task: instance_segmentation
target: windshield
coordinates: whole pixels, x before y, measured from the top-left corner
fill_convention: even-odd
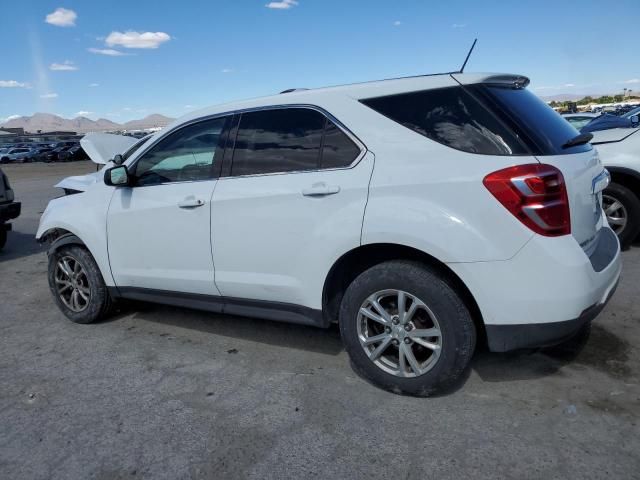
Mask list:
[[[126,160],[134,153],[153,136],[151,135],[147,135],[149,136],[144,137],[131,146],[123,155],[123,160]]]
[[[579,130],[591,121],[595,117],[565,117],[566,120],[577,130]]]
[[[635,108],[625,114],[624,113],[624,117],[629,118],[633,116],[634,115],[640,115],[640,107],[636,107],[638,108]]]

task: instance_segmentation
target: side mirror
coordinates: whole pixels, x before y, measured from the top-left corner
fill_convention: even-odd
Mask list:
[[[113,157],[112,162],[117,165],[122,165],[122,164],[124,161],[123,157],[121,154],[117,154]]]
[[[638,125],[640,122],[640,115],[636,114],[637,115],[632,115],[630,118],[631,124],[634,126],[638,126]]]
[[[104,183],[109,186],[127,186],[131,184],[131,179],[127,167],[124,165],[120,165],[109,169],[105,171],[104,178]]]

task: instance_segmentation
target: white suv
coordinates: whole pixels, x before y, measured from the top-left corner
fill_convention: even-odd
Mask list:
[[[86,324],[104,316],[115,299],[134,299],[323,327],[338,321],[345,346],[358,373],[386,389],[419,396],[448,390],[468,365],[477,341],[486,341],[492,352],[556,344],[586,330],[611,296],[621,272],[618,240],[603,216],[601,193],[610,180],[589,141],[526,89],[528,78],[513,75],[441,74],[285,93],[280,95],[210,108],[188,115],[159,132],[121,164],[105,168],[104,181],[92,184],[84,192],[52,200],[41,218],[37,239],[49,242],[49,284],[58,307],[73,321]]]

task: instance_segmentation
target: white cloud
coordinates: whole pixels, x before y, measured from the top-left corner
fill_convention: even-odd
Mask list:
[[[97,87],[100,85],[97,83],[93,83],[89,84],[89,87]]]
[[[265,5],[267,7],[266,8],[283,10],[292,8],[293,6],[297,6],[299,1],[295,0],[282,0],[280,1],[273,1]]]
[[[123,32],[113,31],[106,37],[105,42],[109,47],[120,46],[127,48],[154,49],[159,47],[161,44],[170,40],[171,36],[163,32],[145,32],[143,33],[132,31]]]
[[[221,73],[230,73],[234,72],[234,69],[232,68],[223,68],[221,71]]]
[[[401,21],[397,20],[393,22],[393,25],[395,26],[399,26],[403,23]]]
[[[0,117],[0,124],[2,124],[11,120],[15,119],[20,118],[20,115],[10,115],[4,118]]]
[[[57,98],[58,96],[58,94],[56,93],[48,93],[40,95],[40,98],[46,99]]]
[[[632,79],[626,80],[621,83],[628,84],[635,84],[640,83],[640,79],[638,78],[634,78]]]
[[[91,53],[110,56],[119,56],[132,55],[118,50],[112,49],[105,49],[91,48],[86,49]]]
[[[575,84],[571,83],[568,83],[564,84],[564,87],[575,87]]]
[[[55,71],[73,71],[78,70],[78,67],[74,65],[75,64],[71,61],[67,60],[62,63],[63,64],[57,63],[52,63],[49,68],[50,70]]]
[[[30,86],[28,83],[24,83],[13,80],[0,80],[0,88],[30,88]]]
[[[459,28],[464,28],[468,25],[464,24],[460,24],[454,23],[452,26],[452,28],[456,29]]]
[[[47,15],[44,22],[57,26],[62,27],[68,27],[75,26],[75,20],[77,19],[77,15],[75,11],[63,8],[57,8],[54,12]]]
[[[76,112],[75,116],[86,116],[91,114],[94,112],[88,111],[81,111],[83,110]]]
[[[194,108],[194,106],[190,104],[186,104],[188,105],[184,105],[185,110],[186,109],[190,109]]]

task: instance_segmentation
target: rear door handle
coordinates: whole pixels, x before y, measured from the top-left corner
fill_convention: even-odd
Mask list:
[[[193,196],[189,196],[184,199],[178,203],[178,207],[186,209],[196,208],[204,205],[204,201],[200,199],[198,199]]]
[[[319,196],[325,196],[340,193],[340,187],[336,185],[328,185],[325,183],[316,183],[310,187],[302,190],[302,194],[305,196],[312,196],[310,197]]]

